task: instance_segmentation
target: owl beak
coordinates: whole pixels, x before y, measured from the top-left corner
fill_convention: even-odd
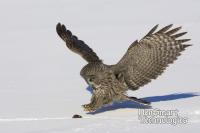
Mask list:
[[[100,85],[97,85],[93,83],[93,84],[88,85],[94,90],[96,90],[100,88],[101,87],[101,83]]]
[[[97,85],[98,84],[93,84],[93,86],[94,90],[99,89],[101,86],[101,84]]]

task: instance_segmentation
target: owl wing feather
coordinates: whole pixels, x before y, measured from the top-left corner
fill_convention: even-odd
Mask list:
[[[87,45],[81,40],[80,40],[75,36],[70,32],[72,31],[67,30],[65,26],[59,23],[58,23],[56,27],[57,34],[66,42],[66,46],[71,50],[76,53],[80,55],[88,62],[96,62],[101,61],[95,52]]]
[[[164,71],[168,65],[174,62],[181,53],[187,47],[191,45],[185,44],[182,43],[189,41],[191,39],[185,39],[177,40],[177,38],[187,33],[188,32],[176,33],[182,28],[180,27],[175,28],[171,30],[172,24],[163,28],[156,32],[155,32],[158,26],[158,25],[154,26],[149,32],[146,36],[143,37],[140,41],[136,41],[131,44],[126,53],[120,61],[115,66],[117,71],[121,71],[124,75],[124,79],[126,83],[130,89],[135,90],[151,81],[151,79],[155,79],[164,72]]]

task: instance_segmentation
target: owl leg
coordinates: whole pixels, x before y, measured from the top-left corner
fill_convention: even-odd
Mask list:
[[[129,100],[142,104],[149,105],[152,103],[143,99],[139,99],[135,97],[128,97]]]
[[[94,94],[93,93],[91,100],[92,101],[88,104],[86,104],[82,105],[85,111],[92,112],[94,112],[95,111],[103,105],[103,101],[101,97],[98,97]]]
[[[129,97],[125,95],[122,95],[121,100],[130,100],[140,104],[148,105],[152,104],[151,103],[143,99],[139,99],[135,97]]]

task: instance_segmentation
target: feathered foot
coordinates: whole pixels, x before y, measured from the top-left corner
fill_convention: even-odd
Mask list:
[[[96,109],[90,104],[85,104],[81,106],[85,109],[83,110],[89,112],[94,112]]]

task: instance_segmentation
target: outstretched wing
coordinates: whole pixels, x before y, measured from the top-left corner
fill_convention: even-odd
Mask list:
[[[59,22],[56,27],[57,34],[66,42],[66,46],[71,50],[76,53],[82,56],[85,60],[89,62],[93,62],[100,61],[99,57],[96,54],[92,49],[81,40],[80,40],[75,36],[70,32],[72,31],[67,30],[65,26],[60,24]]]
[[[129,88],[133,90],[137,89],[141,86],[145,85],[151,81],[151,79],[156,79],[159,75],[163,73],[163,72],[169,64],[174,62],[183,50],[190,45],[182,43],[189,41],[191,39],[185,39],[177,40],[177,38],[187,33],[188,32],[177,33],[177,31],[181,29],[181,27],[170,29],[172,26],[172,24],[167,26],[156,32],[155,32],[158,26],[158,25],[152,28],[148,34],[138,42],[137,40],[133,43],[131,44],[123,58],[121,59],[115,67],[117,71],[124,75],[124,79]]]

